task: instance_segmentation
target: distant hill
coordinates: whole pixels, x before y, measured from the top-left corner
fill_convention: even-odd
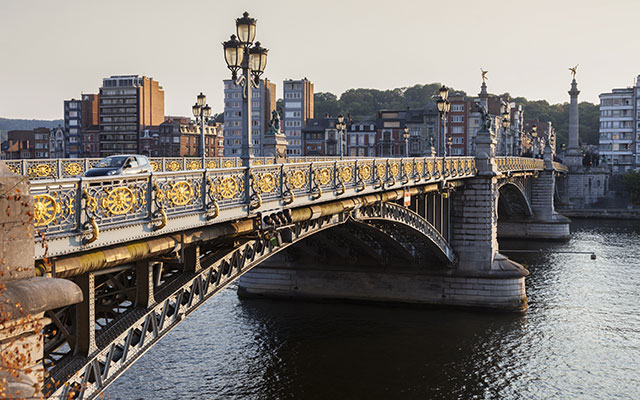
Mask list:
[[[36,128],[45,127],[50,129],[58,126],[59,125],[64,125],[64,120],[39,120],[11,119],[1,118],[0,116],[0,143],[7,140],[7,132],[13,130],[31,130]]]
[[[0,130],[4,131],[17,130],[29,130],[41,127],[54,128],[60,125],[64,125],[64,120],[39,120],[11,119],[1,118],[0,116]]]

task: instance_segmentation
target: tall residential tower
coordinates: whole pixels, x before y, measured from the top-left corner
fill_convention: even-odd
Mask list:
[[[305,154],[303,147],[303,143],[302,130],[305,126],[307,120],[314,118],[314,85],[306,78],[299,80],[284,80],[283,85],[284,109],[283,121],[284,123],[284,133],[288,142],[287,149],[287,155],[292,155],[299,156]]]

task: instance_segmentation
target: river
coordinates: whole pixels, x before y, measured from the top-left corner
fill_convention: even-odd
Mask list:
[[[640,392],[640,221],[602,221],[572,223],[573,238],[566,243],[501,242],[502,249],[544,249],[538,253],[505,253],[513,259],[526,265],[531,273],[526,282],[530,308],[523,314],[514,314],[356,304],[293,302],[237,298],[234,286],[218,294],[172,331],[117,380],[105,393],[104,399],[526,399],[639,399]],[[585,254],[565,253],[561,251],[594,251],[598,257],[595,261]]]

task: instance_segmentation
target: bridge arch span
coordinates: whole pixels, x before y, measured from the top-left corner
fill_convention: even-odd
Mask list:
[[[98,333],[94,340],[98,345],[93,347],[88,356],[69,354],[66,359],[60,359],[51,374],[52,380],[62,382],[66,381],[70,384],[59,388],[54,395],[66,397],[73,388],[81,388],[84,399],[95,398],[126,369],[184,318],[214,295],[250,270],[276,254],[321,232],[347,224],[354,224],[386,239],[386,243],[400,252],[405,251],[407,261],[415,254],[402,241],[403,236],[398,234],[398,227],[416,237],[442,260],[450,261],[454,259],[453,252],[442,236],[421,216],[397,204],[381,202],[357,209],[340,211],[334,214],[286,225],[267,232],[263,235],[237,237],[230,246],[207,252],[201,256],[193,273],[180,274],[171,281],[151,291],[149,307],[143,308],[137,307],[127,311]],[[154,280],[152,273],[137,275],[137,286],[153,287],[153,282],[143,282],[144,278]],[[127,324],[118,322],[127,319]],[[72,379],[63,379],[70,375]]]
[[[515,181],[503,181],[498,188],[498,215],[499,219],[516,219],[529,218],[533,216],[533,210],[523,182]]]

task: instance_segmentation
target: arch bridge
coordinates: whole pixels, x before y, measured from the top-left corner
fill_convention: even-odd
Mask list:
[[[33,202],[34,244],[37,278],[16,281],[25,291],[40,290],[49,282],[63,282],[71,293],[69,302],[44,311],[45,331],[43,363],[48,374],[45,395],[93,399],[179,322],[222,289],[240,278],[240,294],[355,299],[478,307],[520,311],[526,308],[524,281],[527,271],[498,252],[497,237],[504,221],[504,236],[524,235],[531,238],[567,239],[569,222],[553,210],[555,176],[566,171],[563,166],[549,160],[512,157],[485,157],[365,159],[302,162],[208,169],[187,169],[126,177],[72,178],[33,180],[28,185]],[[339,282],[334,285],[317,284],[322,281]]]

